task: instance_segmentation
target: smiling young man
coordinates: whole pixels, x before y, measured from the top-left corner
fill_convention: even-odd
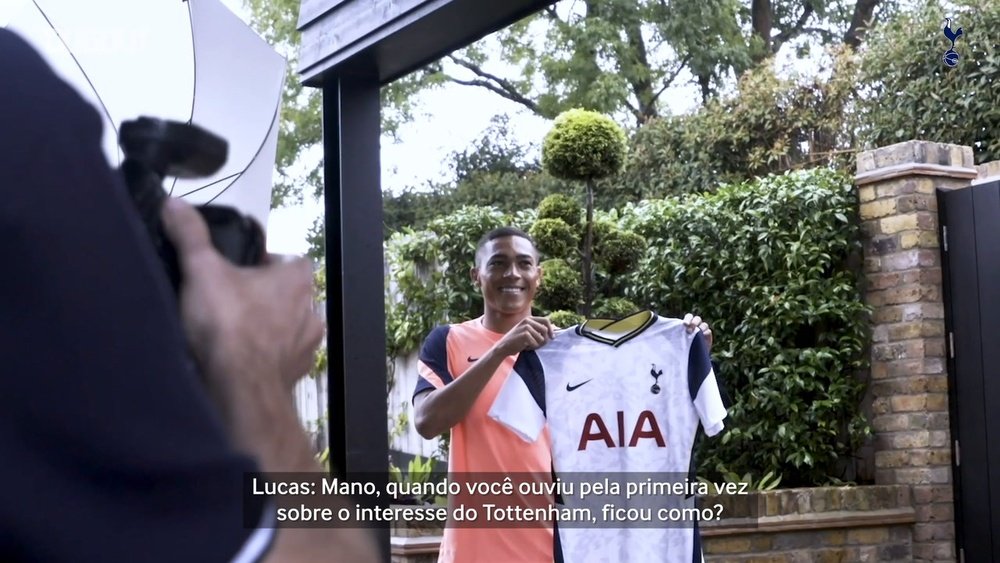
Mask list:
[[[516,228],[506,227],[490,231],[479,242],[470,276],[483,295],[484,311],[481,317],[457,324],[436,327],[426,338],[419,356],[419,378],[414,393],[415,426],[422,438],[431,439],[451,430],[448,473],[470,476],[476,474],[547,475],[552,471],[551,443],[548,431],[542,432],[535,442],[528,442],[489,416],[489,410],[511,372],[520,351],[539,349],[553,339],[556,329],[546,317],[532,316],[532,303],[542,278],[538,251],[529,235]],[[445,530],[438,561],[459,563],[548,562],[553,561],[553,530],[546,526],[497,529],[449,526]],[[701,328],[711,343],[711,330],[697,317],[689,315],[684,318],[690,330]]]

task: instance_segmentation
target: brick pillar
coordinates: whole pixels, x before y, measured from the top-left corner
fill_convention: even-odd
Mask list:
[[[871,353],[871,404],[877,484],[911,484],[917,519],[913,532],[913,556],[915,561],[955,561],[952,477],[940,254],[938,246],[938,223],[935,187],[965,187],[977,176],[971,148],[919,141],[910,141],[858,154],[856,177],[864,242],[867,302],[873,309],[873,343]]]

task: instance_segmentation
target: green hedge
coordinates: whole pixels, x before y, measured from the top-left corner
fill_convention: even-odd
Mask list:
[[[788,486],[820,484],[837,475],[836,466],[855,451],[869,432],[859,406],[865,387],[856,374],[864,365],[868,317],[858,287],[859,230],[856,219],[856,197],[850,180],[825,169],[766,178],[756,183],[722,186],[715,194],[647,202],[626,209],[621,223],[644,237],[650,246],[639,267],[629,275],[627,296],[634,302],[672,316],[693,310],[710,321],[717,338],[712,356],[720,362],[720,379],[733,395],[731,430],[720,440],[707,441],[699,455],[703,474],[750,473],[757,477],[774,469]]]

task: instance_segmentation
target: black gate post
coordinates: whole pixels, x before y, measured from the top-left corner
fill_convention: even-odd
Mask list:
[[[331,471],[335,477],[372,481],[383,490],[388,474],[388,432],[382,413],[386,412],[386,377],[382,203],[380,183],[380,87],[377,74],[344,74],[324,76],[323,102],[327,280],[329,445]],[[376,530],[384,561],[389,561],[389,529],[385,527]],[[360,498],[355,501],[368,506],[386,505],[385,496],[377,498]]]

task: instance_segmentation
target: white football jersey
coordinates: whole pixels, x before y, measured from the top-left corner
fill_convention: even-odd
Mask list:
[[[547,422],[552,442],[553,471],[563,490],[560,507],[590,509],[591,523],[567,522],[558,526],[556,562],[701,562],[702,557],[691,486],[687,486],[692,464],[692,452],[699,427],[710,437],[721,432],[726,414],[702,332],[689,333],[681,320],[660,317],[648,310],[617,320],[590,320],[576,327],[559,331],[551,342],[537,351],[521,353],[513,369],[519,377],[509,377],[488,414],[528,441],[536,440]]]

